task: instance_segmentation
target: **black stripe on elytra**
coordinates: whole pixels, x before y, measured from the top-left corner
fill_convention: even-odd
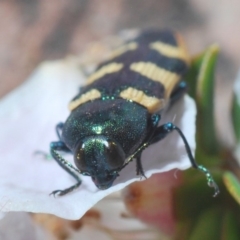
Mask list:
[[[130,51],[126,52],[119,56],[103,63],[98,67],[98,69],[111,62],[122,63],[126,66],[126,65],[130,66],[132,63],[143,62],[150,62],[155,64],[159,67],[169,71],[177,74],[182,75],[187,71],[188,67],[187,63],[183,60],[176,58],[171,58],[159,53],[158,51],[149,48],[148,45],[140,45],[138,49],[134,51]]]
[[[122,71],[114,73],[108,74],[88,85],[84,86],[81,88],[79,93],[73,100],[77,99],[79,96],[87,92],[92,89],[96,89],[100,91],[103,95],[118,96],[120,92],[121,91],[129,87],[132,87],[142,91],[147,95],[152,97],[153,96],[154,96],[160,99],[165,97],[164,96],[165,90],[164,86],[160,82],[154,81],[142,75],[127,68],[126,68],[122,70]]]
[[[117,57],[108,61],[106,61],[99,65],[97,70],[106,65],[112,62],[120,63],[124,63],[124,68],[120,71],[115,73],[107,74],[101,78],[97,79],[92,83],[81,88],[79,93],[74,99],[78,98],[79,96],[88,91],[95,88],[104,94],[115,95],[119,91],[125,89],[123,88],[132,87],[141,90],[148,96],[154,96],[158,98],[163,98],[165,90],[163,85],[159,82],[154,81],[140,74],[129,69],[132,63],[141,62],[150,62],[155,64],[159,67],[169,71],[177,74],[182,75],[187,71],[188,65],[183,60],[175,58],[171,58],[159,53],[155,50],[149,48],[149,44],[156,41],[160,41],[169,44],[173,46],[177,46],[177,42],[173,32],[166,30],[162,31],[158,31],[148,30],[139,35],[135,40],[130,40],[138,43],[138,48],[135,50],[128,51]]]
[[[149,29],[151,30],[147,30],[143,31],[135,40],[132,41],[135,41],[140,44],[147,44],[147,45],[152,42],[160,41],[166,44],[176,47],[178,46],[178,44],[174,35],[174,32],[167,30],[160,30],[162,31],[157,30]]]

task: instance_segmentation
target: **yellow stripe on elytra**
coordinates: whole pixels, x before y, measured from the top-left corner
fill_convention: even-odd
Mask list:
[[[176,38],[178,46],[173,46],[169,44],[159,41],[154,42],[150,44],[149,43],[149,48],[155,50],[161,54],[167,57],[176,58],[185,61],[188,65],[190,61],[190,58],[183,40],[180,35],[176,35]]]
[[[150,62],[136,62],[138,63],[133,63],[130,65],[130,69],[154,81],[160,82],[165,88],[165,98],[168,98],[172,92],[174,87],[175,87],[178,82],[180,78],[181,77],[177,74],[164,69],[159,67],[155,64]]]
[[[126,52],[136,50],[138,48],[138,44],[135,42],[131,42],[118,48],[111,53],[109,59],[112,59],[117,57],[125,53]]]
[[[121,92],[120,95],[122,98],[136,102],[143,106],[147,108],[150,113],[153,113],[163,108],[165,103],[164,99],[159,99],[155,97],[151,97],[146,95],[143,91],[130,87]]]
[[[97,99],[101,97],[101,95],[100,91],[96,90],[97,89],[93,89],[83,94],[78,98],[77,99],[70,102],[68,108],[69,106],[69,110],[72,111],[79,106],[84,103],[89,101]]]
[[[112,62],[114,63],[110,63],[102,67],[88,77],[86,84],[89,84],[95,81],[100,78],[101,78],[107,74],[108,74],[120,71],[123,67],[124,65],[122,63],[118,63]]]

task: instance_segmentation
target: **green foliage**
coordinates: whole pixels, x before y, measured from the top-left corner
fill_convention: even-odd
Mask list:
[[[221,233],[220,231],[221,234],[219,239],[224,240],[238,240],[240,235],[239,221],[238,220],[237,214],[236,212],[227,210],[227,211],[224,212],[222,224]]]
[[[222,213],[223,215],[221,208],[217,207],[214,207],[209,209],[205,209],[199,216],[194,226],[190,235],[189,240],[201,240],[205,239],[214,240],[218,240],[220,239],[221,227],[221,222],[218,220],[222,218]]]
[[[228,171],[223,174],[223,181],[227,189],[231,195],[236,201],[239,205],[240,203],[240,183],[236,176],[232,173]]]
[[[233,150],[221,145],[216,136],[214,114],[214,78],[215,66],[218,54],[218,47],[214,45],[209,47],[206,51],[194,58],[193,58],[191,66],[186,78],[189,88],[189,95],[195,99],[197,107],[197,127],[196,138],[197,148],[195,157],[197,162],[207,167],[211,172],[220,189],[220,194],[215,198],[212,197],[212,189],[206,187],[206,179],[199,173],[193,170],[184,172],[184,184],[175,190],[174,200],[174,207],[177,220],[177,231],[174,240],[200,240],[204,239],[219,240],[235,240],[240,239],[240,182],[238,176],[240,176],[240,171],[239,164],[234,156]],[[235,134],[238,144],[240,144],[240,105],[235,92],[233,97],[232,108],[232,121]]]
[[[190,95],[196,100],[197,108],[197,129],[201,129],[197,133],[197,138],[196,136],[197,144],[197,151],[203,151],[209,154],[215,154],[218,150],[218,142],[216,137],[214,119],[214,78],[215,66],[217,58],[218,52],[218,48],[216,45],[212,45],[203,53],[193,59],[191,67],[186,79],[190,89]]]
[[[237,140],[238,143],[240,143],[240,102],[239,104],[240,95],[239,98],[237,98],[236,94],[234,92],[233,96],[232,107],[232,120],[235,136]]]

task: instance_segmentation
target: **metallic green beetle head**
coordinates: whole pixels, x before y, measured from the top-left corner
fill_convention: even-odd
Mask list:
[[[96,135],[98,136],[93,136],[85,138],[77,144],[74,154],[74,160],[76,165],[83,175],[91,176],[93,181],[98,188],[102,190],[111,187],[114,181],[118,175],[118,173],[122,168],[124,164],[125,160],[125,154],[121,146],[116,142],[101,135]]]

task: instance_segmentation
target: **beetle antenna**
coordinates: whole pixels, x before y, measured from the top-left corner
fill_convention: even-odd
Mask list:
[[[172,120],[173,124],[176,118],[176,114],[175,113]]]

